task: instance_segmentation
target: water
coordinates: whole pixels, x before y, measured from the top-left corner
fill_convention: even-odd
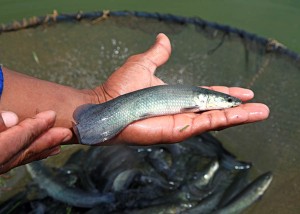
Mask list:
[[[176,0],[164,0],[166,1],[154,0],[150,1],[146,0],[113,0],[109,1],[101,0],[91,0],[83,3],[79,0],[73,0],[71,5],[68,1],[52,0],[46,0],[42,1],[34,0],[29,0],[25,2],[21,0],[1,0],[0,15],[0,23],[6,23],[15,20],[19,20],[24,17],[39,16],[51,13],[55,8],[59,12],[64,12],[73,13],[81,10],[85,12],[107,9],[112,10],[130,10],[168,13],[185,16],[197,16],[208,20],[230,25],[236,27],[246,30],[268,38],[274,38],[284,44],[291,49],[300,52],[300,22],[300,1],[296,0],[254,0],[250,1],[232,0],[217,0],[213,1],[209,0],[190,0],[186,1]]]

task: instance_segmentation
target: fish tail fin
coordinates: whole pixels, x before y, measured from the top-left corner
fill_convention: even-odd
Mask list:
[[[84,115],[86,111],[92,107],[96,105],[97,104],[86,104],[82,105],[76,108],[74,112],[73,113],[73,117],[76,122],[78,122],[83,115]]]

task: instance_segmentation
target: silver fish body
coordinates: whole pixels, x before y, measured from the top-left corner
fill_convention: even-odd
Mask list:
[[[231,214],[240,213],[260,198],[262,197],[262,196],[268,188],[273,178],[272,172],[268,172],[261,175],[257,178],[243,190],[237,195],[232,200],[229,204],[219,210],[214,213],[216,214]]]
[[[36,181],[40,188],[46,191],[49,196],[57,200],[68,204],[76,207],[91,208],[101,204],[110,204],[115,202],[115,196],[111,193],[96,193],[84,191],[81,189],[75,187],[71,187],[67,186],[62,182],[54,178],[52,174],[48,168],[40,161],[36,161],[26,165],[27,170],[33,179],[35,181]]]
[[[155,116],[176,114],[186,112],[196,112],[217,109],[222,109],[237,106],[242,103],[239,99],[226,94],[199,87],[176,85],[163,85],[143,89],[122,95],[114,99],[102,104],[89,104],[79,107],[74,113],[74,118],[76,122],[74,129],[80,142],[80,143],[90,145],[101,143],[114,137],[129,124],[135,121]]]

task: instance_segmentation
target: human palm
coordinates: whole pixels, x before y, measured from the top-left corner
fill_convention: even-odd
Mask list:
[[[171,47],[170,43],[168,39],[164,34],[159,34],[155,45],[150,48],[147,52],[140,54],[132,56],[127,60],[125,64],[112,74],[104,84],[96,89],[99,94],[104,96],[104,101],[111,99],[123,94],[148,87],[164,84],[164,82],[155,76],[155,71],[157,67],[165,63],[168,59],[171,53]]]
[[[240,124],[254,122],[268,118],[269,111],[268,107],[262,104],[256,103],[247,103],[231,109],[209,111],[201,113],[187,113],[155,117],[134,122],[127,127],[115,138],[108,143],[126,143],[141,144],[145,145],[159,143],[172,143],[181,141],[191,136],[207,131],[220,129]],[[132,56],[127,60],[125,64],[112,74],[104,84],[96,88],[95,91],[98,96],[99,102],[104,102],[117,97],[117,96],[137,90],[148,87],[164,84],[165,83],[154,75],[156,68],[165,63],[169,58],[171,51],[171,46],[168,38],[163,34],[159,34],[155,43],[149,50],[144,53]],[[247,89],[239,88],[231,88],[219,86],[209,87],[210,89],[226,93],[239,98],[243,101],[250,100],[253,96],[253,92]]]

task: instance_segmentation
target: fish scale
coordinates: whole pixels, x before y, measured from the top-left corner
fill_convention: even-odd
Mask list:
[[[155,116],[176,114],[186,112],[196,112],[217,109],[221,109],[233,107],[241,104],[241,100],[226,94],[203,88],[193,86],[173,85],[163,85],[146,88],[126,94],[120,96],[107,102],[100,104],[87,104],[79,107],[74,113],[74,117],[76,124],[74,130],[80,142],[80,143],[89,145],[98,144],[113,138],[128,125],[135,121]]]

